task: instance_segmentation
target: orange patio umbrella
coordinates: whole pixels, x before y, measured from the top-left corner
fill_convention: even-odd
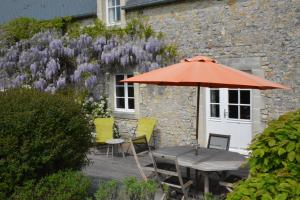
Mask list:
[[[261,90],[272,89],[288,89],[288,88],[280,84],[275,83],[236,69],[226,66],[217,63],[216,60],[203,56],[196,56],[196,57],[185,59],[179,63],[171,65],[170,66],[158,69],[142,74],[123,80],[120,82],[135,83],[152,84],[170,86],[193,86],[197,87],[197,111],[196,134],[197,139],[198,137],[199,106],[200,98],[200,87],[219,88],[236,88],[257,89]]]

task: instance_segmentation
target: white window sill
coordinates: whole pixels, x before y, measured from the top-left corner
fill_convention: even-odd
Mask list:
[[[106,26],[109,27],[121,26],[121,21],[119,22],[113,23],[111,24],[107,23]]]
[[[135,111],[120,111],[116,110],[113,112],[113,116],[117,118],[132,119],[137,119],[135,115]]]

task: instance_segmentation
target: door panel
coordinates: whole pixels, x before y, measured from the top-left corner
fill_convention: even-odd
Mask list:
[[[218,134],[231,135],[230,146],[230,150],[235,151],[243,152],[247,148],[251,141],[252,137],[251,105],[251,90],[241,89],[228,89],[224,88],[218,89],[211,89],[207,88],[206,91],[206,133],[208,139],[209,133],[214,133]]]

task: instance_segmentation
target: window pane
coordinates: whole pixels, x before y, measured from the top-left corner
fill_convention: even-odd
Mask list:
[[[250,119],[250,106],[240,106],[240,118],[243,119]]]
[[[238,90],[228,90],[228,93],[229,103],[232,103],[237,104],[238,102]]]
[[[116,96],[119,97],[124,97],[125,96],[124,87],[122,87],[118,86],[117,88],[116,86]]]
[[[120,6],[120,0],[116,0],[116,4],[114,5],[119,6]]]
[[[213,117],[220,117],[219,104],[211,104],[210,107],[210,116]]]
[[[108,0],[108,6],[111,7],[114,5],[114,1],[116,0]]]
[[[132,86],[128,86],[128,97],[134,97],[134,87]]]
[[[123,98],[117,98],[116,101],[116,105],[117,103],[116,107],[119,108],[125,109],[125,99]]]
[[[117,7],[116,8],[116,15],[115,22],[116,22],[120,21],[121,17],[121,12],[120,14],[121,10],[120,6],[119,6]]]
[[[134,109],[134,98],[129,98],[128,101],[128,108],[130,109]]]
[[[109,23],[114,23],[115,21],[115,9],[113,8],[109,8],[108,11]]]
[[[229,105],[229,118],[238,119],[238,106],[236,105]]]
[[[116,75],[116,85],[124,85],[124,83],[119,82],[124,79],[124,75]]]
[[[210,99],[211,103],[219,103],[219,90],[210,90]]]
[[[240,93],[240,104],[250,104],[250,90],[241,90]]]

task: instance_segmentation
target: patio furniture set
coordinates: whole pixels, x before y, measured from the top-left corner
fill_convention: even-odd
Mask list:
[[[96,142],[98,143],[107,145],[107,157],[111,148],[112,158],[114,153],[114,146],[118,147],[116,153],[118,153],[120,149],[123,157],[125,157],[124,152],[125,147],[122,147],[126,140],[130,145],[130,151],[134,158],[141,177],[146,181],[149,179],[155,179],[159,182],[161,186],[167,185],[171,188],[181,191],[184,199],[188,199],[188,192],[190,187],[193,183],[190,176],[190,169],[196,170],[196,181],[199,177],[198,172],[204,177],[204,192],[209,193],[209,174],[215,172],[219,173],[230,170],[237,170],[241,166],[245,159],[242,155],[229,151],[230,136],[227,136],[215,134],[210,134],[209,140],[207,148],[199,147],[198,145],[190,146],[177,146],[155,149],[149,145],[153,140],[152,134],[156,124],[156,119],[150,118],[141,118],[138,123],[135,133],[135,137],[128,139],[113,139],[113,118],[98,118],[94,121],[96,129]],[[142,156],[149,156],[150,164],[142,166],[138,158]],[[227,183],[225,179],[227,177],[221,177],[220,184],[224,186],[230,190],[231,183]],[[182,168],[186,168],[186,177],[182,176]],[[243,178],[238,176],[235,180]],[[126,150],[128,153],[129,149]]]

